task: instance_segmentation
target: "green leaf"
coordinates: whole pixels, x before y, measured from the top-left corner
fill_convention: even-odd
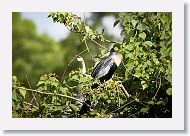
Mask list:
[[[90,115],[96,115],[98,113],[97,110],[92,110],[94,111],[90,112]]]
[[[120,23],[120,20],[116,20],[114,23],[113,27],[114,27],[119,24],[117,23]]]
[[[76,112],[78,109],[79,108],[75,105],[74,104],[70,104],[70,107],[73,112]]]
[[[134,75],[135,76],[138,78],[141,76],[141,72],[138,70],[137,70]]]
[[[130,26],[126,26],[124,29],[127,34],[129,34],[131,30]]]
[[[78,75],[74,75],[73,77],[72,75],[72,79],[77,80],[79,79]]]
[[[130,44],[126,46],[126,49],[130,51],[132,51],[134,48],[135,47],[131,44]]]
[[[56,87],[60,84],[57,82],[52,82],[52,85]]]
[[[68,90],[68,88],[64,87],[60,87],[60,91],[65,95],[67,94]]]
[[[85,26],[86,33],[88,33],[92,34],[92,31],[89,26]]]
[[[142,108],[140,111],[140,112],[147,113],[149,109],[148,107],[146,108]]]
[[[137,22],[137,21],[133,19],[131,22],[134,28],[136,26]]]
[[[166,92],[168,95],[172,95],[172,89],[170,88],[169,87],[166,91]]]
[[[139,24],[137,27],[137,29],[141,31],[141,32],[147,29],[147,26],[143,24]]]
[[[26,94],[26,89],[25,88],[21,89],[21,87],[19,90],[22,96],[25,98]]]
[[[164,101],[159,101],[155,104],[160,105],[162,105],[160,104],[165,105]]]
[[[153,62],[157,65],[159,64],[159,62],[157,58],[153,58]]]
[[[55,17],[53,16],[57,13],[53,12],[50,12],[48,16],[48,18],[51,17]]]
[[[152,47],[153,43],[150,41],[146,41],[142,43],[145,45],[149,45],[148,46]]]
[[[144,33],[140,33],[139,36],[141,38],[144,40],[146,38],[146,34],[143,32]]]
[[[17,78],[18,77],[14,76],[13,75],[12,80],[15,84],[17,82]]]
[[[12,78],[12,87],[14,87],[17,82],[17,78],[18,77],[14,76]]]
[[[164,15],[161,17],[160,18],[161,21],[164,25],[167,21],[168,23],[168,17]]]
[[[107,53],[108,52],[104,49],[103,50],[102,48],[101,53],[104,57]]]
[[[147,88],[148,86],[146,82],[145,81],[141,81],[141,83],[143,90]]]
[[[108,99],[107,102],[108,104],[111,103],[111,100]]]
[[[132,69],[135,63],[136,62],[132,59],[130,59],[127,64],[127,68],[130,69]]]
[[[17,100],[17,96],[15,90],[13,90],[12,93],[12,98],[13,100]]]
[[[46,83],[43,81],[39,81],[36,86],[40,86],[41,85]]]
[[[148,104],[150,105],[154,105],[154,101],[149,101]]]
[[[88,81],[86,77],[82,76],[80,76],[80,78],[79,83],[83,83]]]

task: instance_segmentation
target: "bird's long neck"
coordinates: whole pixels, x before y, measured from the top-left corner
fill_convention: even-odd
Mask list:
[[[116,53],[112,55],[112,60],[113,58],[114,62],[117,66],[117,68],[120,64],[123,58],[123,55],[119,53]]]
[[[86,74],[86,67],[84,61],[81,61],[82,65],[82,74]]]

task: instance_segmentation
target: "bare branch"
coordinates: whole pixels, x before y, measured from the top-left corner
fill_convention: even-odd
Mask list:
[[[81,103],[85,103],[86,104],[85,102],[79,99],[77,99],[73,97],[61,94],[55,93],[51,93],[43,92],[32,89],[25,88],[21,87],[17,87],[15,88],[21,89],[25,89],[25,90],[38,93],[48,95],[58,96],[63,97],[77,101]]]
[[[129,94],[121,82],[120,84],[117,85],[122,89],[124,93],[128,98],[132,96]]]

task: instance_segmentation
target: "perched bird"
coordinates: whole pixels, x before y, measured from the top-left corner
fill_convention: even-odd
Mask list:
[[[91,75],[93,78],[97,78],[101,81],[100,82],[108,81],[107,80],[111,79],[113,74],[117,68],[120,64],[123,58],[123,55],[121,53],[117,52],[112,48],[109,55],[103,58],[95,67],[92,73],[91,74]]]
[[[79,105],[80,108],[79,109],[76,113],[76,117],[80,117],[80,116],[85,114],[89,112],[90,111],[91,101],[85,98],[83,94],[79,93],[77,94],[75,94],[74,97],[79,100],[84,101],[84,103],[78,102],[80,101],[75,101],[76,106],[77,105]]]

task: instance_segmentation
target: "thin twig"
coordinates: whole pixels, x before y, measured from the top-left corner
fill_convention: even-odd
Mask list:
[[[110,114],[118,111],[124,108],[136,100],[133,100],[129,102],[120,107],[113,111],[108,114]]]
[[[84,50],[77,55],[71,59],[71,60],[67,65],[67,66],[64,71],[62,75],[61,82],[62,84],[63,82],[63,76],[64,78],[65,73],[70,65],[75,59],[86,51],[88,50],[86,49]]]
[[[99,43],[94,40],[92,40],[92,41],[101,47],[107,50],[108,51],[109,51],[108,48],[107,48],[103,46]]]
[[[33,96],[31,101],[30,102],[31,105],[34,99],[35,101],[37,106],[39,107],[39,105],[37,101],[35,96],[37,95],[32,92],[32,96]],[[27,76],[26,74],[26,79],[31,90],[31,86]]]
[[[30,89],[31,87],[30,83],[27,76],[26,74],[26,79],[28,83],[29,87]]]
[[[86,39],[84,39],[84,41],[86,48],[89,53],[92,59],[94,57],[92,55],[87,44]]]
[[[121,82],[120,84],[117,85],[122,89],[124,93],[128,98],[132,96],[130,95],[122,84]]]
[[[92,59],[93,57],[90,51],[86,41],[86,37],[84,40],[84,41],[86,48],[89,53],[91,57]],[[86,26],[85,17],[85,12],[84,14],[84,19],[83,23],[84,21],[84,26]]]
[[[127,97],[130,98],[131,98],[135,101],[145,106],[148,106],[145,104],[136,97],[131,95],[131,94],[128,93],[128,92],[120,81],[117,81],[117,83],[120,83],[118,85],[122,90]]]
[[[70,89],[72,90],[78,86],[69,86],[69,85],[65,83],[64,85]]]
[[[140,111],[137,112],[128,116],[129,119],[131,116],[135,116],[135,115],[140,113]]]
[[[110,41],[110,40],[105,39],[104,38],[105,42],[111,43],[122,44],[122,43],[114,41]]]
[[[156,92],[153,98],[156,98],[157,95],[159,90],[160,90],[161,84],[161,74],[160,76],[160,82]]]
[[[38,109],[38,107],[30,103],[24,102],[23,100],[23,103],[33,107],[37,109]]]

